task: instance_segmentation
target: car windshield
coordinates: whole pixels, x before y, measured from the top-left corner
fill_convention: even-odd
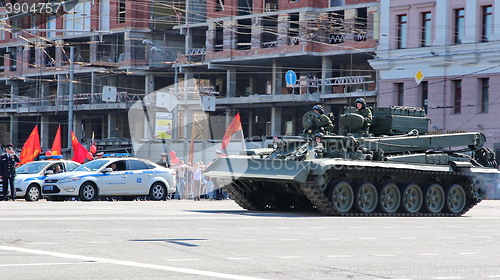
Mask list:
[[[96,171],[100,169],[101,167],[109,162],[109,160],[93,160],[82,165],[73,170],[74,171]]]
[[[32,162],[25,164],[17,168],[16,171],[17,174],[34,174],[38,173],[46,167],[49,163],[50,162]]]

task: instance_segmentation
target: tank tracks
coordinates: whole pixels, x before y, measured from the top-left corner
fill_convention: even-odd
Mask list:
[[[418,212],[414,213],[396,212],[392,213],[378,212],[367,213],[355,212],[347,212],[345,213],[339,212],[333,207],[331,202],[326,195],[324,190],[316,184],[313,175],[308,182],[300,185],[300,189],[308,199],[320,213],[333,216],[360,217],[390,216],[397,217],[457,217],[463,215],[482,200],[468,198],[465,207],[459,213],[449,213],[445,212],[433,213]],[[402,169],[374,168],[366,169],[357,169],[356,166],[346,166],[340,169],[328,170],[328,178],[341,178],[348,174],[351,176],[379,176],[418,177],[432,178],[439,177],[445,180],[457,181],[462,179],[464,183],[467,179],[467,174],[460,172],[434,172],[414,170]],[[254,200],[250,194],[237,186],[235,182],[223,187],[235,201],[241,207],[248,210],[265,210],[264,207],[259,207],[263,202]]]

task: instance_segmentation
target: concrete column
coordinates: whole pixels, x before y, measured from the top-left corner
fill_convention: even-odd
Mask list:
[[[445,27],[443,30],[447,30],[452,27],[448,19],[449,8],[449,0],[439,0],[441,1],[436,1],[436,5],[435,14],[440,16],[433,17],[433,21],[435,18],[435,22],[434,26]],[[443,32],[439,36],[435,36],[434,46],[445,46],[450,42],[449,39],[450,32]],[[381,21],[384,19],[381,17]],[[382,25],[381,28],[385,28]],[[385,1],[390,2],[389,0]]]
[[[94,43],[90,44],[90,62],[92,63],[97,61],[98,59],[98,48],[99,44],[103,44],[101,43]],[[99,40],[99,36],[92,36],[92,41],[96,42],[97,41]]]
[[[146,74],[145,77],[145,94],[149,94],[153,92],[154,92],[155,87],[154,80],[154,74]]]
[[[206,33],[206,39],[205,44],[207,53],[208,52],[213,52],[214,50],[215,40],[216,32],[216,28],[217,24],[214,22],[212,22],[208,24],[208,29]]]
[[[108,114],[107,119],[108,125],[107,138],[116,138],[117,136],[117,130],[116,132],[117,124],[116,115],[112,114]],[[146,135],[145,134],[146,138],[150,138],[153,136],[151,135]],[[147,124],[145,124],[145,127],[147,127]],[[150,130],[145,130],[148,131]],[[147,131],[146,133],[148,133]]]
[[[67,60],[64,54],[63,47],[64,41],[62,40],[57,40],[56,44],[55,55],[55,62],[56,66],[61,66],[63,60]]]
[[[51,145],[49,133],[49,119],[48,115],[41,115],[40,134],[40,144],[44,152],[50,149],[51,149]]]
[[[223,34],[223,39],[224,51],[233,50],[235,50],[237,45],[236,35],[237,25],[237,20],[227,20],[223,23],[224,27]]]
[[[191,135],[193,122],[193,111],[191,110],[184,110],[184,138],[187,139],[188,144],[188,148],[187,150],[189,154],[189,144],[191,139]]]
[[[190,88],[191,90],[194,86],[195,85],[194,76],[193,70],[188,68],[183,68],[184,80],[184,85],[183,83],[184,91],[184,96],[186,100],[193,100],[194,97],[192,92],[190,92]]]
[[[288,34],[288,30],[290,26],[289,19],[290,18],[288,14],[284,14],[286,15],[278,15],[278,24],[277,22],[278,29],[277,27],[278,33],[278,37],[277,42],[278,40],[278,46],[287,46],[289,41]]]
[[[10,137],[9,142],[13,144],[16,148],[18,148],[20,143],[18,143],[19,133],[18,127],[19,118],[16,116],[12,115],[11,117],[10,115]],[[21,143],[21,147],[22,145],[24,143]],[[8,143],[3,143],[6,144]]]
[[[226,90],[226,97],[236,97],[236,70],[234,69],[228,69],[226,73],[226,79],[227,83]]]
[[[248,137],[252,137],[253,135],[253,111],[249,111],[248,114]]]
[[[465,9],[466,13],[465,20],[465,33],[462,44],[463,43],[474,43],[476,42],[478,38],[477,33],[476,35],[477,30],[482,30],[477,28],[478,24],[476,23],[481,22],[477,20],[477,8],[476,0],[467,0],[466,3]]]
[[[272,95],[281,94],[281,90],[283,86],[283,81],[284,77],[283,71],[281,67],[281,63],[276,60],[273,60],[272,71]]]
[[[56,105],[63,105],[64,103],[60,100],[59,99],[64,97],[62,96],[64,96],[68,95],[69,91],[69,85],[67,76],[63,74],[58,74],[57,77],[57,96]]]
[[[390,28],[390,0],[380,0],[379,4],[380,10],[378,11],[380,20],[379,23],[380,34],[377,48],[381,50],[389,50],[390,48],[390,32],[389,34]]]
[[[251,29],[252,29],[251,43],[251,47],[252,49],[256,49],[261,48],[262,44],[262,35],[261,37],[262,29],[262,19],[259,17],[254,17],[256,18],[252,18],[252,25]]]
[[[322,59],[322,67],[321,80],[322,78],[321,84],[327,79],[332,78],[332,71],[331,71],[333,63],[333,58],[328,56],[323,56]],[[321,91],[322,95],[329,94],[333,93],[332,92],[332,86],[325,86],[321,86]]]
[[[355,30],[355,25],[357,14],[357,13],[356,9],[346,9],[345,12],[345,22],[344,20],[345,26],[345,30]],[[354,36],[355,36],[354,32],[347,32],[344,36],[344,40],[345,42],[352,41],[354,40]]]
[[[281,120],[281,107],[272,107],[271,110],[271,135],[275,136],[277,135],[281,135],[281,125],[282,121]]]

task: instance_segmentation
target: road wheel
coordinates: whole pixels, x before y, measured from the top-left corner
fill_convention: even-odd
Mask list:
[[[358,210],[362,213],[370,213],[374,211],[376,209],[378,201],[378,194],[376,188],[373,184],[369,182],[364,182],[358,189],[356,195],[356,203]]]
[[[38,201],[41,197],[41,191],[39,186],[32,184],[33,185],[29,185],[26,191],[25,198],[26,201]]]
[[[446,196],[446,203],[447,209],[450,213],[457,214],[461,212],[462,212],[465,207],[467,198],[464,190],[462,186],[458,184],[453,184],[449,189]]]
[[[151,200],[165,200],[167,196],[167,190],[164,184],[160,182],[156,182],[151,186],[149,196],[150,201]]]
[[[395,213],[398,209],[400,205],[401,201],[400,197],[400,193],[399,189],[397,185],[393,183],[388,183],[381,189],[380,196],[380,207],[383,212],[388,213]]]
[[[407,185],[403,191],[402,198],[402,206],[403,210],[407,213],[414,213],[418,212],[421,208],[423,203],[423,194],[421,189],[419,185],[414,183],[410,183],[412,184]]]
[[[342,181],[330,186],[329,198],[331,202],[333,207],[337,212],[342,213],[347,213],[352,207],[354,203],[354,192],[352,186],[348,182]]]
[[[424,202],[423,204],[426,209],[426,212],[435,214],[441,212],[444,206],[446,198],[445,193],[441,185],[437,184],[431,184],[427,189],[425,193],[425,197]]]
[[[86,182],[82,184],[80,188],[79,195],[80,200],[85,201],[91,201],[96,199],[97,197],[97,189],[94,183],[90,182]]]

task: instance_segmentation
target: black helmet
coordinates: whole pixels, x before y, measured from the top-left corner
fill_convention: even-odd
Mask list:
[[[313,110],[315,110],[319,111],[320,114],[323,114],[324,113],[324,109],[323,109],[322,105],[317,104],[319,105],[314,105],[313,108]]]
[[[365,108],[366,107],[366,103],[364,99],[362,98],[358,98],[357,100],[356,98],[356,103],[358,103],[362,104],[362,108]]]

